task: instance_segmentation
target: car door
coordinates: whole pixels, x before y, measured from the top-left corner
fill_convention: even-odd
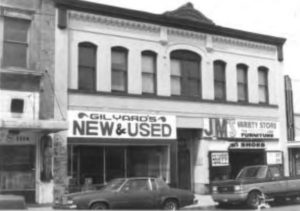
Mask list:
[[[150,182],[148,178],[144,178],[146,179],[129,179],[123,186],[119,192],[118,196],[119,200],[117,210],[118,208],[123,209],[152,209],[154,206],[154,194],[152,190],[151,189]]]
[[[283,176],[279,169],[274,166],[269,166],[266,179],[264,185],[263,183],[264,188],[264,192],[267,194],[274,195],[279,195],[287,188],[286,185],[287,185],[286,180],[283,179]]]

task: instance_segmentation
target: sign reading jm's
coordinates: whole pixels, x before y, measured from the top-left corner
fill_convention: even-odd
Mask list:
[[[68,112],[69,128],[68,133],[68,137],[75,137],[98,138],[116,138],[139,139],[176,139],[176,116],[158,115],[139,114],[119,113],[100,112],[94,111],[77,111],[73,110]]]
[[[220,138],[228,138],[249,139],[278,139],[280,135],[280,131],[279,122],[271,121],[258,121],[254,120],[236,119],[229,119],[212,118],[208,119],[204,119],[204,124],[203,137],[209,138],[213,137]]]

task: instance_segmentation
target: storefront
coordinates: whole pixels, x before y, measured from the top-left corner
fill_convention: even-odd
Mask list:
[[[279,123],[274,121],[262,121],[238,119],[231,120],[221,119],[207,119],[205,124],[206,128],[203,133],[205,139],[210,142],[209,163],[210,174],[209,177],[210,182],[216,180],[230,179],[235,178],[241,169],[246,166],[253,165],[269,164],[270,165],[279,165],[282,167],[283,163],[282,152],[279,145]]]
[[[172,185],[177,184],[177,163],[176,120],[175,116],[116,113],[83,111],[69,111],[68,156],[69,192],[90,189],[97,189],[110,180],[114,178],[125,177],[160,177]]]
[[[0,124],[1,128],[0,133],[0,194],[11,194],[23,196],[27,203],[49,203],[53,201],[52,164],[52,138],[47,134],[66,129],[66,122],[60,121],[45,121],[41,120],[35,121],[28,121],[24,120],[14,121],[2,121]]]

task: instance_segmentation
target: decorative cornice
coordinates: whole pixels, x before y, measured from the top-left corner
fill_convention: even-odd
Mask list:
[[[212,37],[213,43],[221,43],[235,46],[251,48],[256,49],[263,50],[276,53],[275,52],[277,51],[276,46],[259,43],[250,41],[233,38],[218,36],[214,36]]]
[[[185,30],[173,28],[168,28],[168,34],[171,35],[179,36],[193,39],[197,39],[204,40],[206,39],[206,35],[205,34],[192,31]]]
[[[116,27],[125,28],[129,29],[145,31],[154,33],[158,33],[160,31],[160,27],[155,25],[141,22],[134,21],[130,21],[125,19],[113,18],[111,17],[98,15],[89,13],[74,11],[69,11],[69,18],[74,20],[78,20],[87,22],[91,22],[95,23],[108,25]]]

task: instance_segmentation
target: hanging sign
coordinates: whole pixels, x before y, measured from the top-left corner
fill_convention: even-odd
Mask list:
[[[279,122],[271,121],[258,121],[254,120],[234,119],[210,118],[208,119],[204,119],[204,124],[203,137],[227,138],[250,139],[279,139],[280,135],[280,128]]]
[[[87,111],[68,111],[68,118],[69,122],[68,137],[75,137],[98,138],[115,138],[138,139],[176,139],[176,117],[167,115],[138,114],[126,113],[111,113],[107,112]]]
[[[228,166],[229,164],[229,157],[228,152],[211,152],[211,166],[213,167]]]

